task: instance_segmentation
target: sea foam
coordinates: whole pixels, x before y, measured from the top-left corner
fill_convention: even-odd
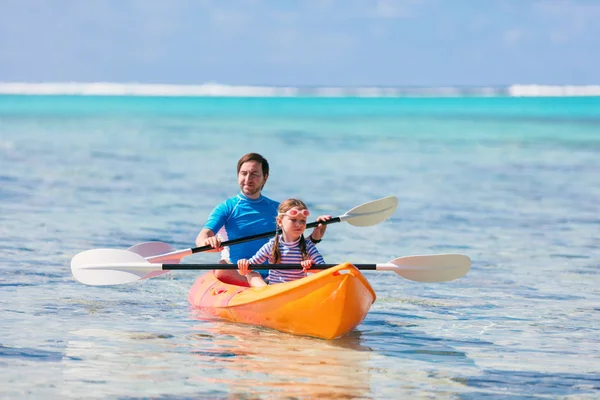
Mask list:
[[[321,87],[266,86],[254,85],[228,85],[213,83],[193,85],[95,82],[91,83],[75,82],[54,82],[40,83],[18,82],[0,82],[0,94],[43,95],[82,95],[105,96],[167,96],[180,97],[184,96],[199,97],[359,97],[493,97],[501,96],[516,97],[553,97],[576,96],[600,96],[600,85],[524,85],[520,84],[505,86],[473,87]]]

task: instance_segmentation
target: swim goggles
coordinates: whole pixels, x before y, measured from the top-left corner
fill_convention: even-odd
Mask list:
[[[309,210],[305,209],[299,210],[295,208],[293,208],[284,213],[279,213],[278,216],[281,216],[286,215],[291,218],[293,218],[298,216],[301,214],[306,217],[308,217],[310,214]]]

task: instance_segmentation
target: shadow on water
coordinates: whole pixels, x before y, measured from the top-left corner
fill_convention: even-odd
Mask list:
[[[29,361],[48,362],[59,362],[65,357],[62,352],[50,351],[32,348],[11,347],[0,345],[0,361],[7,358],[20,359]]]
[[[417,324],[409,321],[401,324],[390,322],[383,318],[385,313],[372,312],[369,319],[361,327],[365,345],[378,354],[396,358],[439,364],[446,364],[450,366],[474,366],[475,362],[463,351],[457,350],[456,346],[466,344],[462,342],[433,336],[421,330],[416,330]],[[480,345],[485,345],[490,343],[482,341],[476,341]]]
[[[546,373],[526,371],[498,370],[485,370],[481,376],[458,378],[453,379],[476,390],[469,393],[461,394],[460,399],[484,399],[537,398],[552,398],[559,396],[580,395],[600,392],[600,378],[596,375],[587,374],[553,373]]]
[[[415,329],[418,325],[418,319],[398,324],[387,320],[388,314],[384,312],[372,312],[368,321],[361,326],[362,331],[363,345],[371,348],[374,353],[405,360],[425,362],[432,366],[433,376],[445,370],[450,372],[443,373],[448,379],[463,388],[455,388],[454,396],[463,399],[474,399],[547,398],[557,396],[582,395],[586,396],[600,391],[600,378],[596,375],[585,373],[578,374],[566,372],[552,373],[541,370],[527,370],[527,360],[523,359],[523,370],[504,370],[483,368],[465,352],[456,349],[462,348],[487,350],[498,347],[496,343],[471,337],[467,339],[454,339],[437,337]]]

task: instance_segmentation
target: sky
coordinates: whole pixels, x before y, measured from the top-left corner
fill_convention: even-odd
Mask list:
[[[315,86],[492,86],[517,84],[564,85],[598,85],[600,79],[600,0],[161,0],[0,0],[0,82],[92,82],[198,84],[211,82],[230,85]]]

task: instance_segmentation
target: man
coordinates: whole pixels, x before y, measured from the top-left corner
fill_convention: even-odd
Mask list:
[[[269,165],[267,160],[258,153],[248,153],[239,160],[237,166],[238,183],[240,187],[240,193],[216,206],[209,216],[205,225],[196,238],[196,246],[202,246],[209,245],[213,248],[212,252],[223,251],[221,263],[236,263],[239,259],[252,257],[269,238],[259,239],[235,245],[228,249],[224,249],[221,245],[222,239],[231,240],[276,230],[275,220],[279,203],[261,194],[269,175]],[[214,272],[218,278],[232,283],[247,283],[246,278],[242,276],[235,270],[218,270]],[[315,243],[320,242],[326,230],[326,225],[319,224],[308,238]],[[331,215],[325,218],[330,219]]]

